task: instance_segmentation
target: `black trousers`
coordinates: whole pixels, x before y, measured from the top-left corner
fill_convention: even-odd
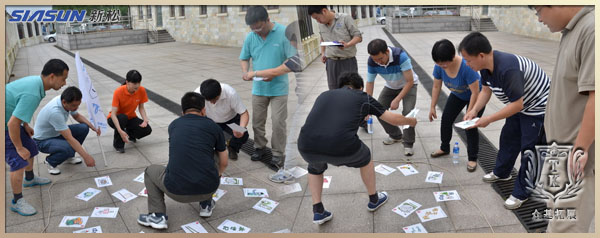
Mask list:
[[[463,109],[466,105],[468,111],[468,107],[469,101],[465,101],[452,94],[451,93],[447,100],[443,111],[441,125],[440,130],[441,140],[441,144],[440,149],[445,152],[450,152],[450,143],[452,136],[452,132],[453,124],[456,119],[458,115]],[[466,130],[467,139],[467,143],[468,161],[477,161],[478,148],[479,142],[479,137],[478,128]],[[478,113],[477,117],[481,117],[485,109],[485,107]],[[462,121],[462,119],[458,121]]]
[[[125,131],[128,134],[129,138],[133,138],[138,139],[142,138],[151,134],[152,130],[149,124],[144,128],[138,126],[144,121],[137,117],[130,119],[128,119],[127,115],[123,114],[118,114],[117,119],[119,122],[121,129]],[[115,130],[113,143],[113,147],[118,148],[124,148],[124,143],[113,122],[112,118],[108,118],[108,125]]]
[[[238,113],[235,117],[228,121],[223,123],[217,123],[221,128],[223,131],[231,135],[232,137],[229,142],[229,146],[237,153],[239,153],[239,151],[243,144],[248,140],[249,136],[248,131],[244,132],[244,135],[240,138],[235,138],[237,137],[233,136],[233,132],[232,129],[226,124],[234,123],[238,125],[240,125],[240,121],[241,117]]]

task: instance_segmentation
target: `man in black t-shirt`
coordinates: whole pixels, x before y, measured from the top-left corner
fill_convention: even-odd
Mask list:
[[[184,115],[172,122],[168,127],[169,141],[169,161],[166,167],[161,165],[151,165],[145,169],[144,180],[148,194],[148,214],[141,214],[137,220],[139,224],[157,229],[168,229],[164,194],[176,201],[183,203],[200,202],[200,217],[209,217],[216,203],[212,199],[213,194],[217,189],[220,183],[220,178],[228,163],[228,155],[222,130],[215,122],[206,117],[205,100],[203,96],[194,92],[187,92],[181,100],[182,109]],[[217,159],[214,155],[219,154]]]
[[[298,140],[298,149],[304,160],[308,162],[309,186],[312,196],[314,217],[313,223],[322,224],[332,219],[332,214],[324,209],[321,198],[324,171],[327,169],[327,164],[338,166],[344,165],[349,167],[360,168],[362,179],[367,189],[370,201],[367,207],[368,211],[374,211],[386,202],[388,198],[386,192],[376,192],[374,167],[369,148],[360,140],[356,134],[361,123],[367,115],[374,115],[393,125],[409,125],[413,127],[417,124],[416,118],[407,118],[400,114],[396,114],[388,111],[372,97],[362,91],[364,82],[358,73],[345,73],[340,78],[342,88],[326,91],[318,97],[301,130]]]

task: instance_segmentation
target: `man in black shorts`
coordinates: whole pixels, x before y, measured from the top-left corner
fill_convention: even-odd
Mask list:
[[[363,80],[358,73],[344,73],[340,78],[340,88],[327,91],[323,93],[318,97],[301,130],[298,140],[298,149],[304,160],[308,162],[309,186],[312,196],[314,217],[313,223],[322,224],[332,219],[332,214],[324,209],[321,198],[324,171],[327,169],[327,164],[338,166],[344,165],[349,167],[360,168],[362,179],[367,189],[370,201],[367,207],[368,211],[375,211],[387,201],[388,197],[386,192],[377,192],[376,187],[374,167],[369,148],[358,138],[357,133],[360,124],[367,115],[374,115],[393,125],[409,125],[413,127],[417,124],[416,118],[407,118],[400,114],[396,114],[388,111],[372,97],[362,91],[364,85]]]

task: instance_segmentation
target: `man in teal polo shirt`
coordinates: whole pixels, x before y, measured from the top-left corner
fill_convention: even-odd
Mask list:
[[[23,199],[21,186],[27,187],[47,184],[51,182],[49,179],[41,177],[35,177],[33,172],[34,156],[38,154],[38,150],[36,144],[31,137],[35,131],[28,125],[32,117],[40,102],[45,96],[45,91],[50,89],[59,90],[66,82],[69,68],[62,60],[56,59],[52,59],[44,65],[41,76],[30,76],[19,79],[6,85],[5,108],[5,160],[10,168],[10,177],[14,198],[11,203],[11,210],[23,216],[29,216],[37,213],[36,209]],[[23,174],[25,173],[25,181],[23,181]]]
[[[297,54],[295,50],[285,36],[285,26],[271,21],[269,19],[267,11],[263,6],[252,6],[247,11],[245,19],[247,24],[253,31],[246,36],[240,55],[241,64],[243,73],[242,79],[248,81],[253,80],[252,97],[252,104],[253,110],[252,125],[254,132],[254,141],[255,153],[250,157],[254,161],[261,160],[265,152],[265,147],[267,143],[265,128],[268,107],[271,103],[272,123],[272,134],[271,141],[273,157],[272,164],[281,164],[285,157],[287,106],[288,90],[289,84],[287,74],[271,78],[267,78],[265,74],[261,74],[261,70],[271,69],[280,65],[287,59],[292,57]],[[254,73],[251,78],[246,74],[249,70],[249,59],[252,59],[252,66]]]

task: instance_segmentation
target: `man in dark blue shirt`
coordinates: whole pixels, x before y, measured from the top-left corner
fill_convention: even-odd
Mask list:
[[[206,117],[205,100],[203,96],[194,92],[188,92],[182,97],[181,104],[184,115],[172,122],[168,127],[169,141],[169,161],[166,167],[161,165],[151,165],[145,169],[144,180],[148,193],[148,214],[140,214],[137,222],[145,226],[150,226],[156,229],[168,229],[164,193],[174,200],[183,203],[200,202],[200,217],[209,217],[216,203],[212,199],[213,194],[217,189],[220,183],[220,178],[228,163],[228,155],[222,130],[215,122]],[[218,153],[218,159],[214,155]]]
[[[500,135],[500,147],[498,152],[494,171],[483,176],[483,181],[492,182],[510,180],[513,167],[519,154],[528,149],[534,150],[534,146],[545,142],[543,124],[550,83],[550,79],[540,67],[530,59],[517,55],[494,50],[486,37],[478,32],[472,32],[463,39],[458,48],[469,67],[476,71],[480,71],[483,88],[477,99],[475,106],[465,115],[464,120],[472,120],[489,100],[492,93],[507,106],[491,115],[481,117],[472,128],[479,127],[485,127],[491,123],[499,120],[506,119]],[[522,155],[520,169],[511,195],[504,203],[505,208],[513,210],[520,207],[528,198],[530,193],[525,186],[525,179],[528,162],[527,156]]]

